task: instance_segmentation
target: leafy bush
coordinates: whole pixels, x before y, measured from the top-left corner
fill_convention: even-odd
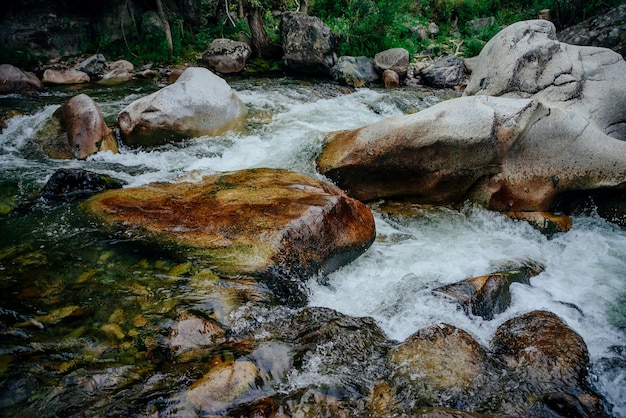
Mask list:
[[[407,16],[411,3],[404,0],[366,0],[362,1],[354,0],[316,0],[310,2],[309,13],[322,19],[339,36],[338,53],[342,55],[364,56],[372,56],[384,49],[395,46],[403,46],[402,44],[414,44],[415,40],[411,32],[410,25],[404,24],[409,20]]]

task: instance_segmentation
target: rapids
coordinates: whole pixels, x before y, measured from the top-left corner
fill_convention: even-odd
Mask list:
[[[103,350],[98,347],[81,347],[89,341],[77,329],[100,324],[121,310],[135,311],[122,292],[107,294],[116,282],[137,280],[134,290],[153,303],[152,316],[167,311],[155,299],[182,298],[189,290],[172,282],[169,291],[163,285],[171,282],[165,273],[179,267],[168,260],[141,268],[145,255],[134,249],[125,254],[126,244],[102,239],[92,228],[76,221],[74,206],[48,207],[25,213],[13,210],[23,201],[31,199],[58,167],[79,167],[117,177],[131,186],[254,167],[284,168],[317,177],[314,160],[328,131],[357,128],[383,118],[418,111],[449,97],[454,93],[417,90],[348,89],[328,82],[283,78],[251,80],[233,79],[228,81],[250,110],[248,130],[215,138],[204,137],[152,149],[121,147],[119,154],[100,153],[83,162],[46,159],[30,142],[34,132],[76,89],[54,88],[35,98],[0,96],[0,110],[18,109],[23,113],[10,119],[0,135],[0,328],[0,409],[26,399],[41,400],[52,410],[61,402],[80,404],[81,399],[72,399],[70,383],[52,395],[45,393],[46,382],[36,370],[47,366],[36,362],[58,362],[55,372],[71,369],[75,356],[45,356],[49,352]],[[595,216],[574,218],[573,230],[547,238],[527,224],[476,207],[423,209],[419,217],[386,212],[384,202],[372,204],[377,226],[377,241],[363,256],[330,275],[310,280],[310,305],[328,307],[349,315],[373,317],[390,339],[401,341],[419,329],[438,322],[451,323],[469,332],[487,347],[495,329],[507,319],[535,309],[547,309],[557,314],[586,340],[591,356],[593,386],[611,403],[614,416],[626,416],[626,231]],[[470,316],[431,293],[434,288],[529,260],[544,265],[546,270],[531,280],[531,285],[513,284],[511,308],[489,321]],[[99,103],[108,121],[113,124],[118,112],[133,100],[160,87],[143,81],[115,89],[92,87],[82,90]],[[79,317],[61,336],[46,328],[72,315]],[[87,314],[54,310],[59,306],[80,306]],[[131,372],[120,366],[118,379]],[[74,373],[71,378],[80,381],[80,373]],[[12,327],[25,321],[30,326]]]

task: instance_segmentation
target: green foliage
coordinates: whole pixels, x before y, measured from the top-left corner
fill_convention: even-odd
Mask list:
[[[371,56],[383,49],[404,44],[416,45],[416,40],[412,37],[411,26],[406,24],[411,19],[408,13],[411,3],[404,0],[338,0],[316,0],[311,2],[309,9],[310,14],[320,17],[339,38],[338,47],[338,54],[358,56],[362,55]]]

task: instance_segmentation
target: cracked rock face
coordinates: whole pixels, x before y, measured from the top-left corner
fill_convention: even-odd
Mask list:
[[[421,203],[438,204],[458,203],[469,200],[498,211],[548,211],[559,195],[573,191],[622,188],[626,185],[626,63],[619,54],[601,48],[573,46],[558,42],[554,36],[554,25],[545,21],[526,21],[510,26],[490,41],[484,49],[463,97],[446,101],[413,115],[390,118],[356,130],[330,133],[317,161],[318,169],[353,196],[363,200],[399,198]]]
[[[620,55],[610,49],[570,45],[557,41],[554,24],[543,19],[519,22],[504,29],[485,46],[478,59],[478,63],[466,88],[465,95],[484,95],[536,99],[549,106],[557,106],[574,115],[584,115],[605,134],[626,141],[626,63]]]

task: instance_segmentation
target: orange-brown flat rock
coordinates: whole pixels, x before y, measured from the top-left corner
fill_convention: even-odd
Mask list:
[[[372,213],[366,205],[348,197],[337,187],[327,182],[284,170],[268,169],[252,169],[209,176],[199,181],[170,184],[152,184],[137,188],[111,190],[95,196],[83,204],[84,208],[108,227],[133,239],[140,239],[170,247],[191,257],[200,257],[210,263],[217,272],[227,275],[253,275],[276,271],[282,274],[296,274],[300,277],[320,271],[331,271],[359,256],[372,242],[375,236],[375,227]]]

